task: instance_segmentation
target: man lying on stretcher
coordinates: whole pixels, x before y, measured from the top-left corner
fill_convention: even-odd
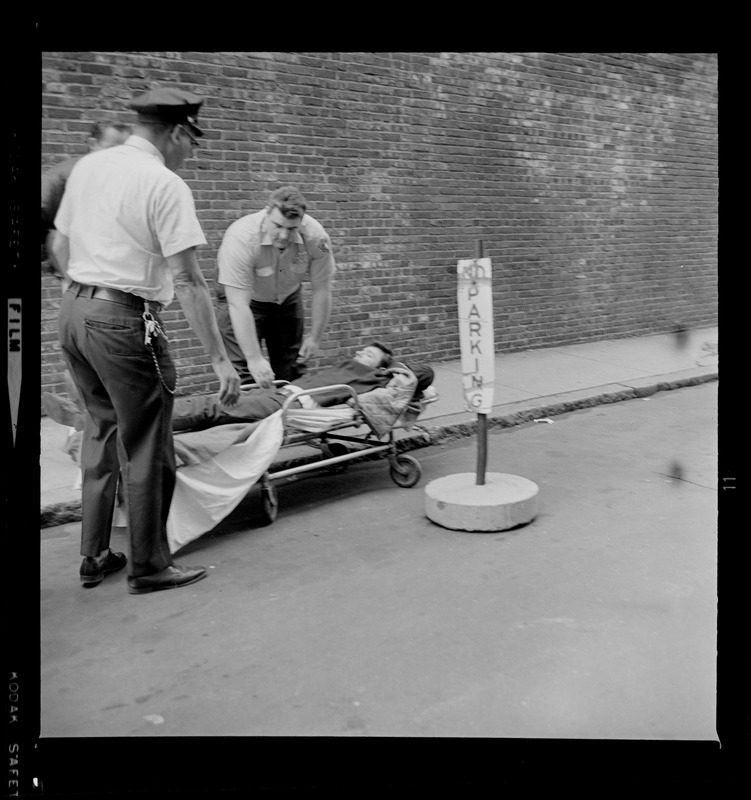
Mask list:
[[[173,412],[173,431],[178,432],[201,430],[218,425],[240,422],[251,422],[266,418],[281,408],[289,396],[300,391],[342,384],[349,386],[359,395],[388,385],[398,367],[393,366],[393,353],[386,345],[375,342],[354,353],[354,357],[310,375],[304,375],[287,385],[271,389],[252,388],[242,393],[236,405],[231,408],[221,407],[215,394],[175,397]],[[62,396],[44,393],[43,406],[49,417],[62,424],[82,429],[82,415],[74,419]],[[326,407],[346,402],[352,395],[340,389],[300,398],[301,405]],[[428,365],[410,368],[417,380],[414,396],[417,400],[434,379],[434,372]]]
[[[173,432],[200,430],[218,425],[239,422],[249,422],[264,419],[280,409],[289,396],[305,390],[321,388],[338,384],[347,385],[359,395],[388,385],[398,367],[393,367],[393,352],[383,344],[376,342],[356,352],[354,357],[312,375],[303,375],[287,385],[272,389],[253,388],[242,393],[235,406],[227,408],[220,405],[215,394],[176,398],[173,413]],[[303,407],[326,407],[346,402],[351,396],[349,392],[334,389],[330,391],[318,393],[313,397],[305,396],[299,401]],[[417,379],[414,395],[417,399],[433,381],[434,373],[430,366],[421,366],[411,370]]]

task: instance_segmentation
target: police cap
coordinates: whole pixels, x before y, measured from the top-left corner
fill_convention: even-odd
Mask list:
[[[157,88],[137,96],[130,101],[129,107],[137,112],[139,121],[146,122],[158,122],[170,124],[184,124],[196,136],[203,136],[204,132],[196,125],[198,112],[203,102],[203,98],[188,92],[173,88]]]

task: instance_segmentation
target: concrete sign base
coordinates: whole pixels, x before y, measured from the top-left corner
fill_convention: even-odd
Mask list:
[[[476,485],[476,473],[459,473],[431,481],[425,488],[425,513],[429,519],[445,528],[476,532],[505,530],[531,521],[537,514],[538,486],[525,478],[505,473],[486,473],[484,485]]]

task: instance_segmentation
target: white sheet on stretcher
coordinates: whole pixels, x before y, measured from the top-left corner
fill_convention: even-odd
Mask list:
[[[176,474],[176,484],[167,524],[167,532],[170,550],[174,552],[212,529],[238,505],[271,464],[283,442],[284,427],[281,410],[256,424],[246,440],[227,447],[204,461],[180,467]],[[333,426],[354,420],[354,410],[346,405],[316,409],[288,409],[286,427],[309,432],[321,432]],[[202,448],[206,445],[206,434],[211,431],[203,431]]]
[[[181,467],[177,470],[175,490],[167,523],[167,533],[170,550],[174,552],[213,528],[235,508],[270,465],[281,445],[283,437],[282,411],[278,411],[261,421],[244,442],[232,445],[204,462]]]

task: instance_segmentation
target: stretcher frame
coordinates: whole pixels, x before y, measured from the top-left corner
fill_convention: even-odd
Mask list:
[[[401,488],[413,488],[419,481],[422,474],[422,467],[415,457],[397,452],[394,431],[398,428],[406,410],[402,411],[386,432],[379,434],[374,430],[359,405],[357,392],[350,386],[345,384],[333,384],[328,386],[299,391],[286,398],[281,409],[284,432],[280,450],[288,446],[304,445],[321,451],[322,455],[320,459],[274,471],[266,470],[259,480],[262,503],[262,514],[268,525],[277,518],[279,505],[275,482],[301,473],[324,469],[336,474],[343,472],[349,466],[346,462],[381,453],[387,454],[390,478]],[[293,410],[293,404],[302,397],[332,392],[333,389],[350,395],[346,402],[353,409],[353,418],[335,423],[321,431],[304,431],[288,427],[288,422]],[[340,432],[349,429],[363,427],[368,427],[362,436],[357,436]],[[438,398],[434,395],[418,401],[424,405],[433,402]],[[289,381],[273,381],[275,388],[282,388]],[[257,383],[243,384],[242,389],[256,388]]]

